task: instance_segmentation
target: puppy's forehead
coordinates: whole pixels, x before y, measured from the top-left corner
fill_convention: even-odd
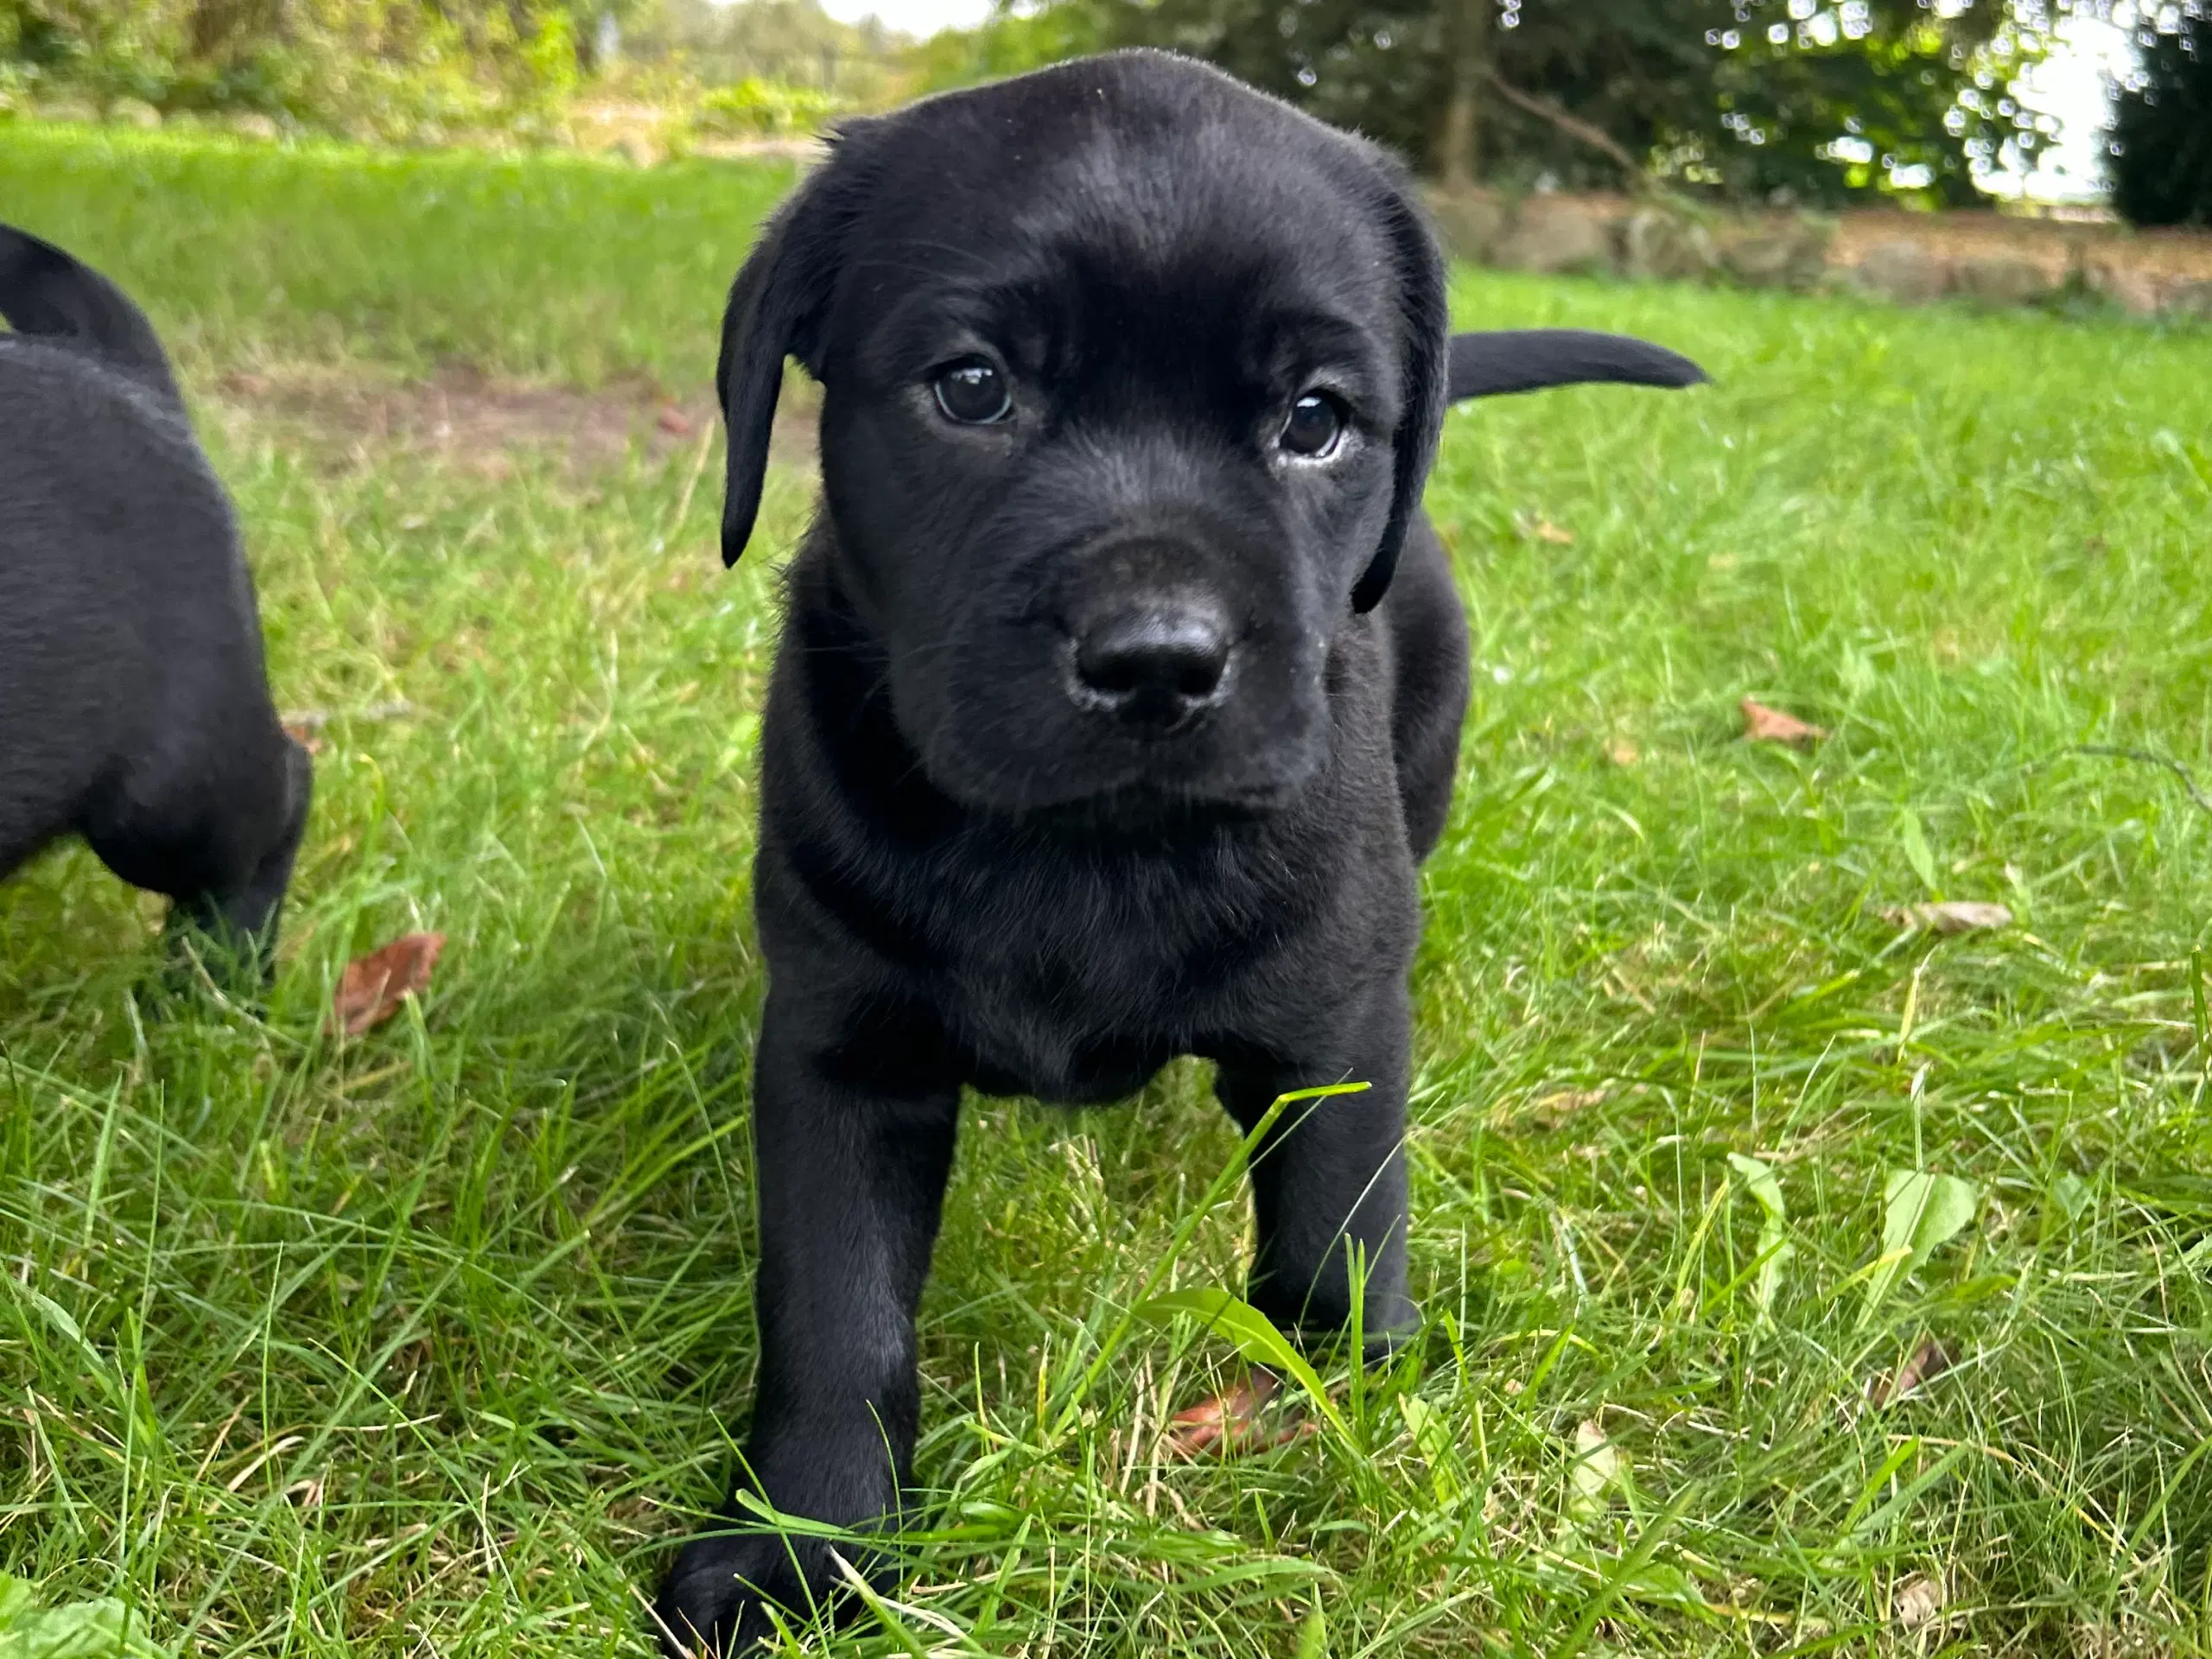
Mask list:
[[[1093,59],[915,105],[872,134],[880,168],[860,224],[860,246],[912,277],[962,282],[1035,279],[1070,258],[1110,266],[1134,288],[1156,278],[1186,291],[1195,271],[1229,287],[1261,279],[1350,309],[1391,308],[1397,279],[1382,202],[1389,188],[1381,163],[1366,146],[1206,67],[1158,53],[1128,53]]]

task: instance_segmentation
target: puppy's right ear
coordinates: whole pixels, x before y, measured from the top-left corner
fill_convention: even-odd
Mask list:
[[[758,512],[785,359],[792,357],[819,378],[824,326],[842,261],[844,236],[860,192],[857,123],[838,134],[831,159],[816,168],[775,214],[734,281],[726,311],[715,383],[728,430],[727,483],[721,538],[725,565],[734,565],[749,539]]]

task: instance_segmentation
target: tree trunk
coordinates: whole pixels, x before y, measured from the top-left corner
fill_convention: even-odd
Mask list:
[[[1433,160],[1433,170],[1446,188],[1470,186],[1478,175],[1481,157],[1481,101],[1490,71],[1490,37],[1494,0],[1446,0],[1444,41],[1448,92],[1445,118]]]

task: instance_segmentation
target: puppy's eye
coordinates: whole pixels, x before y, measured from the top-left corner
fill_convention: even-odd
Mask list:
[[[1322,391],[1306,391],[1294,401],[1278,442],[1282,449],[1306,459],[1323,459],[1333,451],[1340,439],[1344,421],[1344,407],[1336,398]]]
[[[1003,373],[982,357],[969,357],[954,362],[938,371],[932,384],[938,407],[948,418],[961,424],[987,424],[1003,419],[1011,410],[1011,400]]]

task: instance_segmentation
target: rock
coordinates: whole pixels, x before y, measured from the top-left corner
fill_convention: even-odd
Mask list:
[[[266,114],[256,111],[245,111],[231,114],[223,124],[226,130],[236,136],[264,142],[273,142],[280,137],[280,129],[275,119]]]
[[[1906,240],[1891,240],[1871,248],[1854,268],[1854,281],[1859,288],[1904,304],[1922,304],[1941,296],[1948,287],[1951,272],[1943,261],[1920,244]]]
[[[2169,315],[2198,321],[2212,321],[2212,281],[2198,280],[2179,283],[2164,296],[2164,311]]]
[[[107,114],[110,122],[143,130],[159,129],[164,119],[160,111],[149,103],[134,98],[124,98],[116,100],[109,107]]]
[[[2052,294],[2059,282],[2041,266],[2030,260],[2009,256],[1971,259],[1960,264],[1955,273],[1956,289],[1978,304],[1991,308],[2014,307],[2032,303]]]
[[[1731,240],[1720,251],[1721,263],[1735,279],[1747,286],[1808,289],[1816,285],[1825,268],[1828,236],[1824,229],[1807,220],[1752,231]]]
[[[95,123],[100,118],[98,110],[89,103],[75,98],[62,97],[41,101],[37,107],[37,114],[41,119],[50,122],[77,123]]]
[[[1719,264],[1719,256],[1713,237],[1704,226],[1681,215],[1648,207],[1633,213],[1622,226],[1622,263],[1624,272],[1632,277],[1700,281],[1709,277]]]
[[[1482,264],[1491,263],[1505,235],[1509,218],[1503,202],[1492,192],[1467,188],[1447,191],[1440,188],[1431,192],[1427,199],[1432,219],[1448,251],[1456,257]]]
[[[2154,315],[2160,309],[2163,296],[2158,281],[2150,274],[2114,262],[2101,261],[2092,264],[2088,270],[2088,285],[2096,293],[2128,311],[2140,315]]]
[[[1526,200],[1496,250],[1495,262],[1504,268],[1548,274],[1576,271],[1605,271],[1614,266],[1613,241],[1608,219],[1593,206],[1561,196],[1538,196]]]

